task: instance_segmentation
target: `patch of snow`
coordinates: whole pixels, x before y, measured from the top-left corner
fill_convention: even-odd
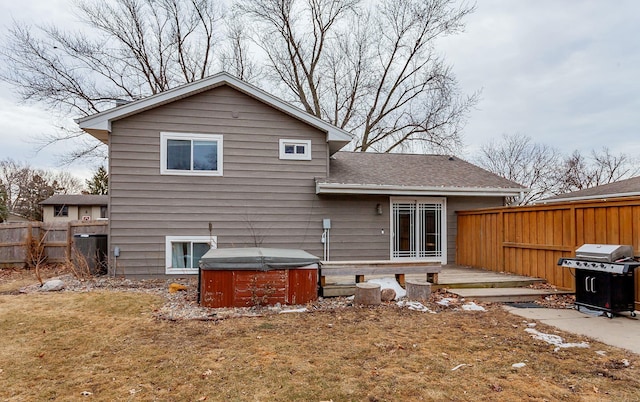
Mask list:
[[[538,324],[534,323],[528,323],[527,326],[531,328],[533,328]]]
[[[443,306],[449,306],[449,304],[455,299],[447,298],[443,298],[436,303]]]
[[[483,307],[478,305],[473,302],[470,302],[462,306],[462,309],[466,311],[487,311]]]
[[[522,368],[526,366],[526,364],[521,362],[522,363],[516,363],[512,364],[512,368]]]
[[[391,288],[396,292],[396,296],[395,300],[398,300],[406,296],[406,290],[402,288],[398,282],[394,278],[390,277],[383,277],[385,278],[373,279],[366,281],[369,283],[381,284],[381,289]]]
[[[629,367],[630,363],[627,359],[622,359],[622,362],[625,367]]]
[[[408,301],[402,300],[404,301],[400,301],[396,304],[400,307],[406,307],[410,310],[425,312],[429,312],[435,314],[435,313],[436,312],[432,311],[422,304],[418,302],[412,301]]]
[[[451,369],[451,371],[454,371],[458,369],[467,365],[468,364],[460,364]]]
[[[306,307],[302,307],[304,308],[293,309],[283,310],[279,311],[279,314],[288,313],[301,313],[306,312],[308,311]]]
[[[59,291],[64,289],[65,287],[65,283],[61,280],[57,279],[53,279],[44,283],[40,289],[42,291]]]
[[[564,343],[564,339],[557,335],[543,333],[531,328],[526,328],[525,331],[535,338],[556,346],[555,351],[557,351],[561,348],[570,348],[574,347],[583,348],[588,348],[589,344],[585,342],[577,343]]]
[[[606,353],[608,352],[600,350],[598,351],[595,352],[595,353],[602,356],[606,356]]]

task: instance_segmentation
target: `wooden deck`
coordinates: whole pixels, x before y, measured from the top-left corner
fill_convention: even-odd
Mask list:
[[[535,278],[507,273],[503,273],[456,265],[444,265],[439,276],[439,284],[434,288],[494,288],[517,287],[524,287],[536,283],[546,282],[540,278]]]
[[[438,277],[438,284],[433,285],[431,289],[438,289],[442,288],[449,289],[489,288],[512,288],[525,287],[535,283],[546,282],[542,279],[523,276],[505,273],[501,273],[462,266],[454,265],[443,265]],[[353,277],[339,276],[341,277],[327,277],[326,284],[323,289],[323,296],[346,296],[355,294],[355,283]],[[425,275],[415,275],[406,275],[406,279],[425,279]]]

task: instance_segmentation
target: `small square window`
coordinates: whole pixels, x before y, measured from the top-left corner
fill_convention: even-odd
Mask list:
[[[54,216],[57,217],[68,217],[68,206],[66,205],[54,205]]]
[[[311,140],[305,140],[280,139],[280,159],[299,160],[311,160]]]

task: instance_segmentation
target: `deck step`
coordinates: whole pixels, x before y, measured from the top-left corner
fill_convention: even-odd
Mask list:
[[[470,282],[447,282],[446,279],[439,281],[439,283],[433,286],[433,289],[454,289],[477,288],[511,288],[526,287],[535,284],[547,282],[543,279],[537,278],[525,278],[519,277],[518,279],[497,281],[490,280],[486,281]]]
[[[511,287],[509,288],[471,288],[449,289],[449,292],[468,300],[473,300],[481,302],[500,302],[504,303],[513,302],[531,302],[550,295],[559,295],[574,294],[570,291],[550,289],[536,289],[520,287]]]

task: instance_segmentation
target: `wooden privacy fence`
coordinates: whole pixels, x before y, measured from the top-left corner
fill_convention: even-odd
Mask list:
[[[470,266],[546,279],[550,283],[559,287],[574,289],[575,283],[572,270],[557,266],[558,258],[575,256],[575,249],[586,243],[616,244],[633,245],[635,255],[640,255],[640,196],[610,200],[589,201],[530,206],[497,208],[458,212],[457,263]],[[636,303],[640,308],[640,272],[635,271]]]
[[[39,222],[10,223],[0,224],[0,267],[17,266],[25,266],[27,258],[27,246],[32,239],[42,240],[47,262],[58,263],[66,261],[70,255],[73,242],[73,234],[106,234],[108,225],[107,221],[94,221],[92,222],[78,222],[58,223],[54,224]]]

